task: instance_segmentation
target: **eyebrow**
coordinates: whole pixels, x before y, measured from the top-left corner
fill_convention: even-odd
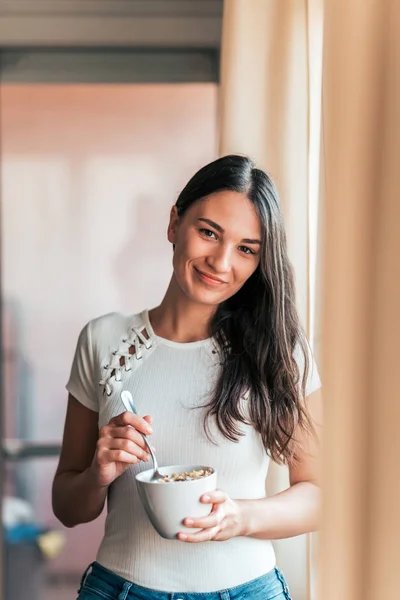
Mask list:
[[[219,225],[213,221],[209,219],[205,218],[199,218],[198,220],[203,222],[207,224],[215,229],[220,233],[224,233],[224,229]],[[240,241],[250,244],[257,244],[261,245],[261,240],[257,239],[256,239],[245,238]]]

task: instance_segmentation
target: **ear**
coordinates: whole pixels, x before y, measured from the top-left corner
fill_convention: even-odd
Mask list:
[[[170,215],[170,221],[168,227],[167,235],[169,243],[175,244],[176,242],[176,232],[179,219],[178,212],[176,205],[175,205],[171,208]]]

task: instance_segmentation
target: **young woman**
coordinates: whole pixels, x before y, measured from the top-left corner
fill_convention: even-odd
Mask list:
[[[256,168],[247,156],[225,156],[202,168],[187,184],[171,211],[167,237],[173,248],[173,275],[161,305],[134,315],[112,313],[90,321],[81,332],[67,388],[69,397],[62,451],[53,487],[54,514],[69,528],[98,518],[108,498],[106,530],[95,562],[84,573],[78,599],[145,600],[290,599],[287,584],[276,564],[271,540],[307,533],[317,528],[319,497],[316,463],[320,381],[296,312],[292,269],[288,259],[282,213],[276,189],[266,173]],[[210,505],[210,516],[193,520],[188,514],[185,525],[202,529],[193,535],[183,525],[177,540],[164,540],[152,527],[139,500],[135,482],[136,472],[148,468],[149,457],[139,432],[149,434],[163,464],[207,464],[217,469],[219,489],[200,499]],[[265,482],[270,459],[290,466],[290,488],[276,496],[266,497]],[[120,397],[123,388],[131,392],[140,417],[124,411]]]

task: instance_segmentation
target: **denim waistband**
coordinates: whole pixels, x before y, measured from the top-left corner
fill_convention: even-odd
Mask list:
[[[79,598],[85,599],[85,590],[95,592],[105,600],[239,600],[246,598],[268,600],[273,598],[290,600],[287,584],[281,571],[275,568],[262,576],[238,586],[218,591],[201,593],[197,592],[173,592],[149,589],[128,581],[95,562],[88,567],[83,575],[79,592]]]

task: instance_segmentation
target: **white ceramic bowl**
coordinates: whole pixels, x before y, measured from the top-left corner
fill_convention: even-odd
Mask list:
[[[136,475],[139,495],[150,521],[161,537],[168,539],[176,539],[179,532],[194,532],[199,530],[194,528],[189,528],[183,525],[183,520],[187,517],[202,517],[208,515],[211,511],[213,505],[200,503],[200,497],[207,492],[214,491],[217,486],[217,475],[216,471],[204,478],[186,481],[172,482],[164,482],[150,481],[154,469],[150,469]],[[201,469],[209,468],[202,465],[177,465],[158,468],[162,474],[169,475]]]

